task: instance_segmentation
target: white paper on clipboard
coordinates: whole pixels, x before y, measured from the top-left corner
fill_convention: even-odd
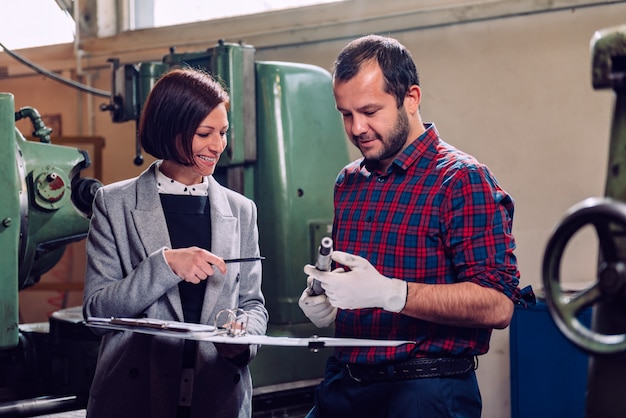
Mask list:
[[[382,347],[397,346],[405,344],[415,344],[411,341],[340,338],[314,336],[306,338],[286,337],[242,334],[233,336],[218,327],[208,325],[169,321],[147,318],[108,318],[90,317],[86,322],[86,326],[122,331],[129,331],[139,333],[202,341],[221,343],[270,345],[277,346],[308,347],[312,349],[318,349],[326,347],[353,346],[378,346]]]

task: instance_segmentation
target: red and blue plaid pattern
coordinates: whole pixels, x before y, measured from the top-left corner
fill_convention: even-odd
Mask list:
[[[386,173],[369,172],[361,158],[345,167],[338,176],[335,188],[335,209],[333,231],[335,249],[361,256],[370,261],[383,275],[408,281],[432,284],[444,284],[468,281],[499,290],[517,303],[520,297],[514,237],[511,232],[514,206],[513,200],[499,185],[487,167],[471,156],[442,141],[434,125],[430,124],[425,132],[399,155]],[[339,310],[335,324],[337,337],[411,340],[418,344],[395,347],[345,347],[337,349],[336,354],[341,361],[356,363],[375,363],[404,360],[411,357],[449,355],[479,355],[488,351],[491,329],[457,327],[437,324],[374,308],[354,310]]]

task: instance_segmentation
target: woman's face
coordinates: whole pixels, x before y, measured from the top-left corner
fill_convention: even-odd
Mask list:
[[[216,106],[199,125],[194,135],[192,142],[192,146],[193,158],[191,166],[184,166],[171,161],[164,161],[165,168],[164,172],[171,178],[184,184],[189,185],[201,182],[202,177],[212,175],[219,160],[221,154],[227,146],[227,138],[226,134],[229,126],[227,115],[227,111],[223,102]]]

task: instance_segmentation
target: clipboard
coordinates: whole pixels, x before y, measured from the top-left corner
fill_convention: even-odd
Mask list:
[[[346,347],[369,346],[384,347],[397,346],[405,344],[416,344],[412,341],[347,338],[321,337],[315,335],[307,338],[285,337],[262,335],[251,335],[246,333],[247,315],[241,315],[242,310],[225,310],[218,313],[215,326],[200,324],[161,320],[152,318],[113,318],[89,317],[84,324],[90,327],[121,331],[127,331],[145,334],[208,342],[236,344],[252,344],[274,346],[297,347],[308,347],[313,350],[318,350],[325,347]],[[218,325],[220,319],[225,321]]]

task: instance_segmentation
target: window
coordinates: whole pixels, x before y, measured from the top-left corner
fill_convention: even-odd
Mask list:
[[[2,2],[2,23],[0,27],[0,42],[9,49],[16,49],[65,43],[70,43],[74,41],[75,25],[72,17],[63,11],[54,0],[21,0],[19,1],[8,1]]]
[[[153,26],[158,27],[238,16],[308,6],[317,4],[332,3],[338,2],[344,0],[250,0],[224,1],[220,2],[201,0],[180,0],[176,1],[166,0],[154,0],[153,8],[154,16]],[[138,5],[142,2],[137,2]]]
[[[219,2],[203,0],[136,0],[128,2],[130,9],[130,30],[174,25],[216,19],[308,6],[319,4],[339,2],[345,0],[244,0]],[[2,7],[3,22],[0,26],[0,43],[13,50],[32,47],[74,42],[75,32],[75,24],[72,17],[58,5],[65,0],[21,0],[3,2]]]

